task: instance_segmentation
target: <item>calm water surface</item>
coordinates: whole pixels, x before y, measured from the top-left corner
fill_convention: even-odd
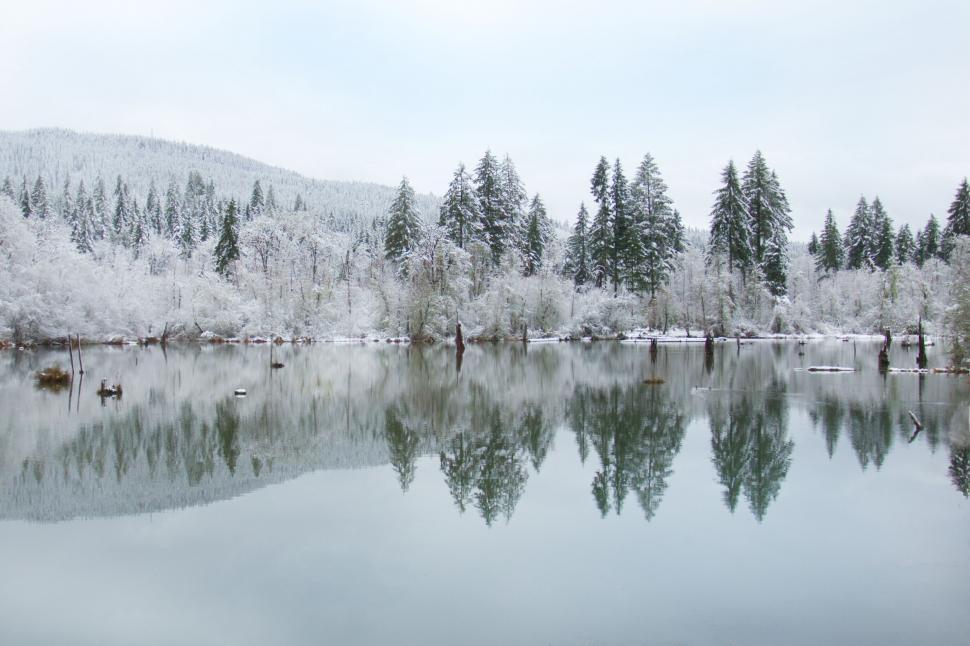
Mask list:
[[[469,347],[459,370],[452,348],[410,348],[387,345],[282,347],[276,355],[286,368],[270,371],[268,347],[97,348],[85,352],[85,380],[59,391],[37,389],[30,375],[65,356],[65,352],[0,352],[0,644],[970,644],[970,381],[943,375],[877,374],[875,343],[828,342],[721,344],[709,361],[699,345],[663,345],[656,354],[634,343]],[[95,393],[101,377],[124,384],[124,398],[101,400]],[[855,374],[811,374],[800,369],[817,364],[854,366]],[[913,366],[915,354],[896,347],[893,365]],[[924,424],[915,436],[909,410]]]

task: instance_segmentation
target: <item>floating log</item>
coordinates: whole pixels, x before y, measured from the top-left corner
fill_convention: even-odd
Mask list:
[[[237,397],[244,397],[248,394],[247,393],[246,389],[242,388],[238,388],[234,390],[234,395]]]
[[[646,378],[643,383],[646,385],[661,385],[665,383],[665,380],[661,378]]]
[[[830,373],[855,372],[855,369],[850,367],[834,366],[811,366],[806,369],[808,372],[812,372],[823,373],[821,372]]]

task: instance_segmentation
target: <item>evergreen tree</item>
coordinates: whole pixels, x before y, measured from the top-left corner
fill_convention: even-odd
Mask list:
[[[948,220],[942,236],[940,252],[943,259],[948,260],[953,250],[956,237],[970,235],[970,185],[965,177],[958,189],[955,197],[948,210]]]
[[[265,207],[265,201],[262,189],[259,180],[255,180],[249,203],[248,216],[250,218],[256,218],[263,214]]]
[[[92,231],[93,222],[95,217],[94,213],[93,200],[88,196],[84,182],[81,180],[75,197],[76,215],[71,233],[72,240],[80,252],[90,252],[92,248],[92,242],[93,238]]]
[[[298,212],[306,210],[305,203],[301,194],[297,194],[294,202],[293,211]]]
[[[403,177],[396,196],[389,210],[385,240],[385,258],[396,261],[401,261],[416,244],[419,233],[419,217],[414,204],[415,194],[406,177]]]
[[[230,276],[233,263],[241,257],[238,245],[237,222],[237,209],[235,201],[231,199],[227,206],[220,228],[220,236],[214,251],[216,259],[216,271],[226,279]]]
[[[96,179],[92,195],[94,216],[91,222],[90,234],[92,240],[103,240],[109,231],[109,209],[105,183],[102,177],[99,174]]]
[[[679,214],[673,207],[672,201],[667,194],[667,187],[651,154],[645,154],[631,185],[632,210],[631,227],[627,248],[627,264],[626,272],[631,288],[637,291],[648,291],[653,298],[658,289],[666,285],[674,268],[677,255],[683,251],[683,229]]]
[[[618,289],[623,277],[625,264],[628,254],[629,241],[631,233],[630,218],[630,211],[631,203],[628,185],[622,170],[621,161],[617,158],[614,164],[609,190],[609,207],[612,229],[612,235],[608,270],[613,286],[614,295],[618,294]]]
[[[751,241],[754,262],[759,265],[763,264],[765,246],[772,233],[775,223],[771,201],[770,170],[763,155],[759,149],[752,157],[742,178],[742,190],[750,219]]]
[[[532,276],[543,266],[543,257],[551,228],[545,207],[537,193],[531,202],[527,217],[527,224],[525,237],[526,243],[523,255],[524,276]]]
[[[591,180],[591,192],[598,207],[589,232],[589,251],[593,276],[597,287],[602,287],[609,273],[612,237],[612,227],[608,195],[609,191],[609,164],[605,157],[601,157],[594,170]]]
[[[765,283],[770,293],[776,296],[783,296],[786,292],[787,273],[789,264],[788,253],[788,233],[793,229],[793,222],[790,214],[791,210],[785,193],[781,186],[776,173],[772,170],[769,175],[768,184],[768,201],[771,225],[768,237],[763,243],[763,257],[761,263],[761,267]]]
[[[787,250],[787,239],[776,234],[767,239],[764,245],[763,258],[761,268],[763,273],[765,286],[772,295],[778,297],[785,295],[787,291],[787,272],[789,261]]]
[[[908,224],[904,224],[899,230],[895,242],[895,257],[897,263],[902,264],[913,261],[915,253],[915,242],[910,228]]]
[[[19,198],[19,203],[22,213],[25,218],[29,218],[31,214],[32,208],[29,188],[26,176],[24,176]]]
[[[0,195],[4,195],[9,198],[12,202],[17,203],[17,198],[16,193],[12,182],[9,177],[5,177],[3,182],[0,186]]]
[[[115,191],[115,204],[114,215],[112,221],[112,236],[115,241],[123,243],[131,223],[130,202],[129,191],[126,183],[123,183],[119,175],[117,185]]]
[[[729,269],[740,271],[744,277],[751,268],[754,261],[754,254],[751,244],[752,234],[747,206],[733,161],[730,161],[722,172],[722,187],[715,192],[716,198],[711,213],[711,221],[708,251],[708,262],[712,261],[715,255],[727,255]]]
[[[46,186],[42,177],[38,175],[30,195],[30,212],[31,216],[43,219],[50,215],[50,206],[48,200]]]
[[[892,223],[880,200],[877,196],[872,203],[870,213],[873,234],[872,239],[872,246],[870,253],[874,266],[882,270],[887,270],[894,260],[894,240],[895,236]]]
[[[921,234],[917,236],[916,262],[918,266],[922,267],[924,263],[934,258],[941,258],[941,234],[939,224],[934,215],[931,214],[926,225]]]
[[[265,202],[265,209],[267,214],[271,215],[275,215],[278,210],[278,207],[273,186],[271,183],[266,193]]]
[[[845,258],[845,268],[850,269],[872,269],[874,264],[871,252],[874,246],[872,233],[873,229],[869,206],[865,198],[861,197],[844,236],[844,241],[846,249]]]
[[[590,265],[588,231],[588,213],[584,204],[581,204],[576,223],[572,233],[567,241],[565,260],[563,269],[565,276],[571,279],[575,285],[580,286],[591,280],[592,276]]]
[[[507,224],[503,204],[500,170],[498,161],[488,149],[475,168],[474,177],[476,194],[479,204],[484,238],[491,250],[493,264],[497,265],[506,248],[507,232]]]
[[[173,177],[169,183],[166,193],[166,197],[164,213],[164,234],[171,239],[176,239],[180,233],[179,228],[182,221],[182,197],[178,185]]]
[[[161,235],[164,229],[164,220],[161,203],[157,191],[154,179],[152,179],[150,184],[145,206],[145,215],[149,230],[155,235]]]
[[[65,178],[62,189],[61,204],[61,215],[65,222],[69,227],[73,228],[76,217],[76,209],[74,199],[71,193],[70,178]]]
[[[499,167],[499,176],[501,207],[501,218],[505,232],[504,249],[520,249],[525,245],[520,238],[521,230],[521,223],[525,217],[524,213],[527,200],[527,194],[513,162],[509,156],[505,155]]]
[[[130,219],[129,230],[126,235],[134,256],[136,259],[140,254],[142,249],[147,240],[149,232],[149,228],[145,216],[145,212],[139,208],[136,200],[132,199],[130,205]]]
[[[814,256],[818,254],[819,248],[819,241],[818,237],[813,230],[809,242],[807,246],[807,250],[810,255]]]
[[[440,212],[439,224],[445,228],[450,238],[462,249],[473,240],[482,238],[482,230],[478,200],[474,188],[472,180],[466,170],[465,166],[462,162],[456,170],[452,180],[444,196]]]
[[[836,272],[842,268],[844,260],[844,250],[841,236],[830,208],[826,215],[816,257],[816,270],[820,272]]]

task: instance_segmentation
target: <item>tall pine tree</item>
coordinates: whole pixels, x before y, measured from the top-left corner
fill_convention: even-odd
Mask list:
[[[941,255],[944,259],[948,260],[953,250],[956,237],[970,235],[970,185],[965,177],[957,190],[955,197],[948,210],[948,219],[942,235],[941,248]]]
[[[616,158],[614,165],[609,190],[609,209],[612,228],[612,235],[608,269],[615,296],[623,279],[625,265],[628,257],[628,249],[630,245],[631,227],[630,209],[631,203],[628,184],[623,172],[620,160]]]
[[[882,270],[887,270],[894,260],[894,240],[895,236],[892,223],[878,196],[872,202],[870,213],[872,232],[871,248],[869,254],[875,267]]]
[[[220,226],[220,235],[214,251],[216,259],[216,271],[226,279],[231,275],[233,264],[240,256],[237,228],[237,209],[235,200],[231,199],[228,204]]]
[[[873,241],[873,229],[869,206],[864,196],[860,198],[844,236],[845,252],[845,268],[850,269],[872,269],[874,264],[871,252],[874,246]]]
[[[591,280],[592,274],[590,264],[588,231],[589,227],[588,214],[585,205],[581,204],[576,223],[570,236],[567,241],[565,259],[563,267],[564,275],[573,281],[576,286],[582,286]]]
[[[484,238],[491,250],[493,264],[497,265],[506,248],[507,236],[506,217],[503,205],[501,180],[499,162],[488,149],[476,167],[474,173],[475,189],[479,204]]]
[[[915,249],[915,242],[909,225],[905,224],[900,227],[895,240],[895,258],[897,263],[902,264],[914,261]]]
[[[815,263],[817,271],[834,273],[842,268],[844,260],[844,250],[841,236],[830,208],[826,215],[821,236],[819,240],[818,250]]]
[[[612,228],[609,198],[609,163],[605,157],[601,157],[594,170],[591,180],[591,192],[598,208],[591,225],[589,235],[589,250],[594,281],[597,287],[603,286],[609,273],[612,242]]]
[[[747,205],[733,160],[729,162],[722,172],[722,186],[715,193],[715,202],[712,209],[707,261],[712,262],[714,255],[726,256],[729,269],[740,271],[743,277],[747,275],[754,263],[754,251],[752,247],[752,233]]]
[[[463,249],[472,241],[483,237],[481,219],[478,200],[472,179],[466,171],[465,165],[460,163],[443,198],[439,214],[439,224],[445,228],[450,239]]]
[[[647,291],[653,298],[657,290],[666,285],[675,266],[676,257],[683,249],[683,229],[678,212],[673,207],[673,202],[667,194],[667,187],[651,154],[645,154],[631,185],[632,214],[627,256],[629,264],[626,271],[631,288],[637,291]]]
[[[385,239],[385,257],[394,261],[401,261],[416,244],[419,233],[419,218],[415,206],[415,193],[405,176],[399,186],[397,194],[389,209]]]

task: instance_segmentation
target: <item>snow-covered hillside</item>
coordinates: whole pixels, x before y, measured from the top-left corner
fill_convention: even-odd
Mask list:
[[[213,181],[219,196],[247,202],[254,183],[259,179],[265,191],[272,185],[279,204],[285,208],[293,204],[299,194],[311,210],[342,223],[353,221],[367,222],[385,214],[394,196],[394,188],[371,183],[330,181],[313,179],[230,152],[202,146],[139,136],[80,133],[62,129],[34,129],[20,132],[0,131],[0,180],[9,176],[17,187],[25,178],[31,186],[38,176],[42,176],[53,199],[60,195],[62,186],[68,179],[74,187],[81,179],[91,188],[99,175],[112,187],[117,176],[123,177],[134,197],[143,203],[151,182],[163,189],[172,180],[183,186],[189,173],[193,171]],[[436,212],[437,200],[431,195],[417,195],[417,207],[424,213]]]

